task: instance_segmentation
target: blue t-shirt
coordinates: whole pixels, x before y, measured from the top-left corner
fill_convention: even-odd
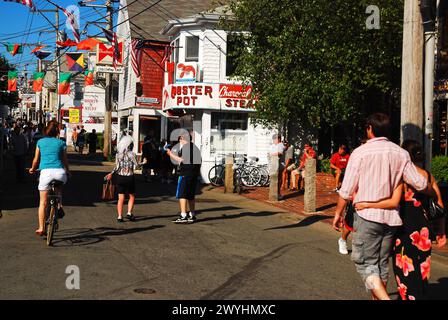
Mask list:
[[[39,168],[40,170],[47,169],[53,169],[64,168],[62,161],[62,157],[63,153],[66,149],[66,143],[60,139],[49,137],[45,137],[38,140],[37,145],[40,151],[40,163]]]

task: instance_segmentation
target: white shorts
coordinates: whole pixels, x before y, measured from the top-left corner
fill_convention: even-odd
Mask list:
[[[56,180],[61,181],[65,184],[67,181],[67,175],[65,169],[59,168],[57,169],[45,169],[41,170],[39,180],[38,190],[41,191],[46,191],[50,190],[50,185],[51,181]]]

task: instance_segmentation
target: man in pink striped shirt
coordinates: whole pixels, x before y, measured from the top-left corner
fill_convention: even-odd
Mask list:
[[[354,204],[358,202],[376,202],[386,199],[391,198],[394,190],[402,180],[419,191],[427,189],[427,179],[420,175],[411,161],[408,152],[391,142],[386,138],[389,134],[390,122],[388,116],[381,114],[374,114],[367,118],[366,126],[368,142],[354,150],[348,163],[343,183],[339,192],[339,198],[333,223],[333,227],[338,231],[342,223],[342,215],[348,202],[352,199]],[[386,289],[386,285],[388,278],[388,262],[393,243],[394,236],[398,226],[402,225],[398,207],[392,210],[384,209],[364,209],[354,214],[354,230],[352,245],[352,258],[358,271],[365,282],[367,288],[371,290],[374,299],[389,299]]]

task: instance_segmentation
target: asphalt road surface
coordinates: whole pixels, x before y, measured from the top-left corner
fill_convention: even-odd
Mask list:
[[[175,185],[145,183],[138,177],[135,222],[117,223],[115,202],[100,202],[102,179],[109,167],[73,165],[73,177],[64,190],[64,205],[66,213],[55,236],[54,247],[47,247],[45,241],[36,236],[38,195],[36,179],[29,177],[27,182],[20,184],[14,182],[9,172],[3,184],[4,194],[3,217],[0,221],[0,299],[369,299],[368,295],[349,257],[340,255],[337,250],[338,233],[319,221],[325,218],[319,216],[299,217],[268,205],[233,195],[226,195],[203,188],[198,198],[198,222],[188,225],[177,225],[171,222],[178,215],[178,204],[174,197]],[[448,263],[434,256],[431,273],[431,297],[441,299],[448,299]],[[66,284],[71,266],[79,271],[79,289],[68,289]],[[389,290],[394,300],[398,297],[394,281],[390,281]]]

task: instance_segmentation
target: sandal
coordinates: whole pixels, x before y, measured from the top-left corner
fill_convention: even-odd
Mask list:
[[[43,236],[45,232],[45,231],[42,230],[42,231],[37,230],[35,231],[36,235],[41,236]]]

